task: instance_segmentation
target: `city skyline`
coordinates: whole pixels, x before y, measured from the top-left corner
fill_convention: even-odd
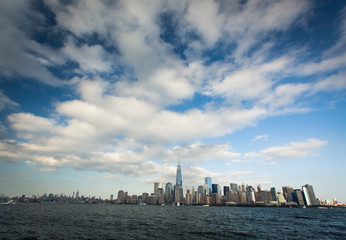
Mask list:
[[[205,182],[197,187],[186,188],[186,192],[185,196],[182,179],[182,168],[179,160],[176,173],[176,183],[174,186],[170,181],[165,184],[158,182],[154,182],[154,187],[152,192],[143,192],[140,194],[131,194],[125,190],[119,190],[116,198],[114,198],[115,193],[111,193],[109,198],[104,199],[100,196],[90,195],[79,194],[79,189],[71,195],[46,193],[28,196],[24,195],[18,196],[7,196],[4,194],[0,194],[0,201],[7,200],[9,204],[14,200],[21,202],[49,202],[88,203],[116,203],[121,204],[125,203],[132,204],[146,204],[155,205],[168,204],[177,205],[181,204],[192,205],[221,205],[234,206],[238,205],[261,206],[303,207],[310,206],[314,207],[323,206],[335,206],[344,207],[346,203],[340,202],[334,196],[332,200],[316,198],[312,185],[308,184],[303,185],[301,189],[290,186],[282,186],[282,191],[278,191],[275,187],[271,187],[270,190],[265,189],[259,184],[255,187],[245,184],[230,183],[227,187],[213,182],[211,177],[204,177]]]
[[[346,201],[345,185],[346,149],[346,2],[341,0],[331,1],[298,0],[282,1],[233,1],[189,0],[176,2],[168,1],[112,1],[6,0],[0,2],[0,28],[2,33],[0,48],[0,194],[11,195],[78,191],[106,198],[119,187],[135,194],[152,191],[154,182],[183,182],[183,188],[204,184],[208,176],[221,186],[244,182],[254,187],[260,184],[265,190],[290,185],[298,187],[307,183],[315,187],[315,195],[322,199],[335,198],[342,202]],[[182,178],[178,177],[176,165],[181,160]]]

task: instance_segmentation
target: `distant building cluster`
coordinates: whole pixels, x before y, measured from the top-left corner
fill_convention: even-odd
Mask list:
[[[282,186],[282,192],[277,191],[273,186],[270,190],[263,190],[259,184],[256,188],[245,184],[239,185],[236,183],[232,183],[228,186],[223,186],[223,188],[218,184],[212,183],[212,177],[205,177],[205,182],[197,188],[187,189],[185,195],[183,194],[182,173],[180,162],[177,166],[176,179],[176,184],[174,185],[169,182],[165,184],[165,186],[158,182],[154,183],[153,194],[144,193],[140,196],[134,195],[130,196],[128,193],[121,190],[118,193],[118,198],[114,201],[119,204],[146,204],[153,205],[157,204],[196,205],[237,205],[270,206],[298,206],[300,207],[325,205],[329,203],[319,201],[316,197],[314,191],[313,186],[308,184],[304,185],[301,189],[295,189],[289,186]]]
[[[181,164],[178,162],[176,174],[176,181],[175,185],[169,182],[164,186],[158,182],[154,183],[153,193],[144,193],[141,195],[129,195],[127,191],[119,190],[116,200],[112,193],[109,199],[104,200],[99,197],[84,196],[79,194],[79,190],[75,193],[74,191],[72,196],[52,194],[45,194],[41,196],[35,195],[28,197],[24,195],[10,198],[4,195],[0,195],[0,203],[34,202],[41,203],[68,203],[115,204],[136,204],[161,205],[165,204],[176,205],[204,205],[225,206],[229,205],[250,206],[263,206],[314,207],[318,206],[335,207],[346,207],[346,205],[338,202],[334,197],[332,201],[329,200],[321,201],[316,198],[312,185],[306,184],[300,189],[295,189],[290,186],[282,186],[282,192],[277,191],[273,186],[270,190],[263,190],[259,184],[256,188],[251,186],[242,184],[232,183],[228,186],[221,187],[220,184],[212,183],[212,177],[205,177],[204,183],[197,188],[187,189],[185,195],[183,193],[183,185]]]
[[[11,198],[7,196],[1,195],[0,196],[0,203],[104,203],[105,201],[100,197],[79,195],[79,189],[77,192],[73,192],[72,196],[68,196],[64,194],[45,194],[41,196],[36,195],[32,195],[31,197],[25,195],[13,197]]]

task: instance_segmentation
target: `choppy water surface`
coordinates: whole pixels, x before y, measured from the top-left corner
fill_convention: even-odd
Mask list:
[[[99,205],[77,204],[18,204],[14,205],[0,205],[0,239],[346,239],[346,209],[341,209],[252,208],[240,207],[194,207],[154,206],[124,205]]]

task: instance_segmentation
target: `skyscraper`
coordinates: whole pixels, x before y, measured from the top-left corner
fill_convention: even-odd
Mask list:
[[[176,186],[182,186],[182,172],[180,162],[180,160],[177,166],[176,179]]]
[[[224,186],[223,188],[224,196],[227,196],[227,192],[229,191],[229,187],[228,186]]]
[[[306,206],[310,206],[312,205],[311,202],[310,196],[308,190],[307,185],[303,186],[302,185],[302,189],[304,202]]]
[[[207,185],[207,187],[206,191],[208,195],[211,195],[212,193],[212,182],[211,177],[205,177],[205,185]]]
[[[297,203],[300,206],[304,206],[304,201],[302,193],[303,192],[299,189],[295,189],[292,194],[293,201]]]
[[[218,191],[218,184],[212,184],[212,194],[219,194]]]
[[[177,167],[176,178],[176,184],[174,188],[174,201],[177,202],[182,203],[183,201],[183,196],[182,179],[182,172],[180,162],[179,160]]]
[[[270,191],[271,192],[272,200],[273,201],[277,201],[276,191],[275,187],[272,187]]]
[[[288,202],[292,202],[293,200],[292,195],[293,191],[293,187],[289,186],[284,186],[282,187],[283,193],[283,194],[285,198],[287,201]]]
[[[255,198],[255,190],[252,186],[248,186],[246,190],[247,190],[246,193],[247,202],[254,203],[256,201]]]
[[[204,186],[200,185],[199,187],[198,185],[198,194],[204,194],[205,192]]]
[[[161,188],[162,188],[162,184],[158,182],[155,182],[154,185],[154,192],[155,196],[158,196],[158,189]]]
[[[172,183],[168,182],[167,184],[166,182],[165,189],[165,197],[167,202],[171,202],[173,199],[173,188]]]
[[[308,193],[310,199],[311,205],[315,206],[320,205],[319,201],[316,199],[314,191],[312,185],[306,184],[307,185],[303,186],[304,189],[304,186],[307,190],[307,194]]]
[[[123,190],[119,190],[118,193],[118,199],[117,197],[118,203],[124,203],[125,201],[125,194]]]
[[[236,191],[237,193],[238,189],[238,185],[235,183],[230,183],[230,187],[232,191]]]

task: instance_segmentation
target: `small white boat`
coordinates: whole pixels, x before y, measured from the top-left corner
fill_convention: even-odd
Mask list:
[[[180,205],[179,201],[176,206],[180,206]]]
[[[209,207],[209,205],[207,204],[203,205],[201,206],[203,207]]]
[[[9,202],[1,202],[0,204],[17,204],[12,200],[7,201]]]

